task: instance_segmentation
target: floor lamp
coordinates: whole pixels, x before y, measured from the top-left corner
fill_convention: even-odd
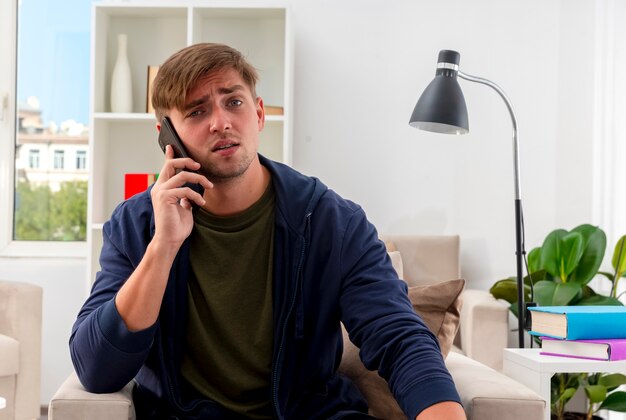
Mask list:
[[[503,90],[494,83],[486,79],[465,74],[459,70],[460,55],[457,51],[445,50],[440,50],[435,78],[427,87],[419,99],[412,113],[409,124],[413,127],[428,131],[450,134],[465,134],[469,132],[468,116],[464,96],[457,80],[457,76],[463,79],[489,86],[495,90],[505,102],[512,121],[513,131],[513,141],[515,204],[516,259],[517,269],[518,321],[518,329],[519,347],[524,348],[524,335],[526,312],[524,300],[523,265],[523,247],[522,216],[520,183],[519,150],[516,119],[510,102]]]

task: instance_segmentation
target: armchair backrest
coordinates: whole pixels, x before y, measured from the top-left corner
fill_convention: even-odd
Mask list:
[[[460,278],[460,237],[456,235],[385,235],[380,238],[385,241],[390,251],[397,250],[401,255],[404,280],[411,286],[429,284]]]

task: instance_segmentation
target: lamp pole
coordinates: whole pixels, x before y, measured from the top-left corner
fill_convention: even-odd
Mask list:
[[[449,134],[464,134],[469,132],[469,124],[467,110],[463,94],[456,77],[489,86],[497,92],[506,104],[512,122],[513,136],[515,207],[516,263],[517,275],[516,279],[518,304],[518,329],[519,347],[524,348],[524,331],[527,323],[526,308],[534,303],[524,303],[524,289],[523,268],[524,248],[523,217],[521,201],[519,150],[517,124],[514,112],[510,101],[502,89],[494,83],[484,78],[469,75],[459,71],[460,53],[450,50],[440,50],[435,77],[420,96],[409,121],[409,125],[423,130]]]
[[[518,136],[517,123],[516,118],[510,101],[504,91],[496,84],[486,79],[466,74],[458,69],[458,76],[463,79],[489,86],[496,91],[505,103],[509,112],[512,124],[513,134],[514,181],[515,197],[515,218],[516,252],[517,284],[518,310],[518,333],[519,347],[524,348],[524,334],[526,313],[524,299],[523,264],[522,212],[521,203],[520,169]]]

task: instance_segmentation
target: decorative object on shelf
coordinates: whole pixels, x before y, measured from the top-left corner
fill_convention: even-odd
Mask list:
[[[410,118],[409,125],[423,130],[448,134],[465,134],[469,132],[468,114],[463,94],[456,77],[489,86],[497,92],[506,104],[512,122],[513,132],[513,162],[514,176],[515,210],[516,253],[517,279],[518,331],[519,348],[524,348],[524,336],[526,312],[524,301],[523,262],[524,249],[519,160],[519,149],[517,133],[517,124],[511,103],[502,89],[494,83],[486,79],[465,74],[459,70],[460,55],[457,51],[445,50],[439,52],[436,74],[434,80],[429,84],[420,97]]]
[[[153,113],[154,109],[151,102],[152,94],[153,83],[159,69],[159,65],[149,65],[147,69],[147,86],[146,93],[147,91],[146,100],[146,113]]]
[[[283,107],[275,106],[265,106],[264,109],[265,111],[265,115],[283,115],[284,113],[284,111]]]
[[[131,197],[136,194],[144,191],[158,179],[158,173],[126,173],[125,176],[125,180],[124,199],[127,199]]]
[[[132,102],[132,86],[131,71],[127,51],[127,34],[118,34],[117,51],[117,58],[112,73],[110,99],[112,112],[127,113],[132,112],[133,105]]]

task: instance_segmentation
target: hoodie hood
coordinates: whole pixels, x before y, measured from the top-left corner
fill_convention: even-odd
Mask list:
[[[270,160],[259,154],[259,158],[262,165],[266,167],[272,175],[272,181],[276,192],[277,210],[286,222],[290,230],[299,235],[304,235],[306,221],[306,217],[311,214],[319,202],[324,193],[328,190],[328,187],[315,177],[308,177],[296,171],[287,165]]]

